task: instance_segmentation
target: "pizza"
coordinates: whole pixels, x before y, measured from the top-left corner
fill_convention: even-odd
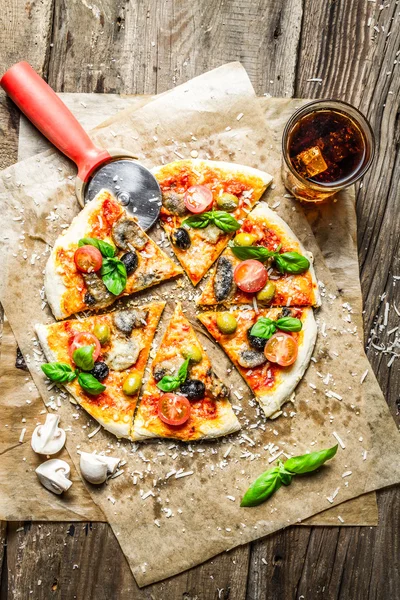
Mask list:
[[[149,378],[146,384],[135,416],[132,435],[133,440],[142,440],[148,438],[173,438],[188,442],[199,439],[214,438],[232,433],[240,429],[240,425],[229,402],[229,390],[213,371],[209,358],[199,342],[191,325],[183,313],[181,305],[177,304],[175,311],[167,327],[155,357],[151,365]]]
[[[319,306],[321,301],[313,265],[313,255],[306,250],[285,221],[269,208],[265,202],[261,202],[246,216],[231,245],[222,253],[201,294],[197,301],[199,305],[232,304],[250,304],[254,302],[263,306]]]
[[[270,417],[277,413],[285,402],[289,399],[308,367],[317,337],[317,330],[312,307],[278,308],[261,309],[258,313],[253,310],[239,309],[226,312],[204,312],[197,317],[224,350],[256,397],[266,416]]]
[[[272,180],[272,176],[262,171],[253,168],[232,163],[193,159],[173,162],[152,170],[158,181],[162,192],[162,202],[160,221],[168,236],[177,257],[194,286],[197,285],[224,249],[243,219],[260,198]]]
[[[165,302],[156,302],[142,306],[118,310],[110,313],[92,316],[82,319],[67,320],[49,325],[37,324],[36,331],[41,345],[49,363],[42,365],[42,369],[51,380],[63,384],[78,404],[83,408],[107,430],[120,438],[130,438],[133,418],[152,341],[164,307]]]
[[[181,274],[182,270],[150,239],[133,218],[128,216],[124,208],[109,191],[103,190],[81,210],[64,233],[56,241],[46,265],[45,274],[45,291],[48,303],[56,319],[59,320],[84,310],[96,311],[112,304],[118,297],[132,294],[139,291]]]

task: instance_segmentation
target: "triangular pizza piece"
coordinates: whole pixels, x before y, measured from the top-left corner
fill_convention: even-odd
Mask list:
[[[49,363],[61,363],[64,367],[56,366],[48,376],[54,381],[60,381],[77,402],[83,408],[106,429],[120,438],[129,438],[134,414],[148,357],[155,332],[165,305],[163,301],[75,320],[68,320],[48,325],[38,324],[36,330],[41,345]],[[81,361],[88,360],[85,356],[78,358],[74,351],[92,345],[94,349],[92,357],[95,361],[93,369],[88,370],[89,365]],[[85,367],[71,382],[61,382],[63,372],[72,373],[78,366]],[[79,365],[72,359],[73,355]]]
[[[313,255],[306,250],[293,232],[282,218],[269,208],[265,202],[260,202],[246,217],[232,244],[236,245],[236,239],[242,244],[233,250],[229,246],[221,255],[214,270],[211,274],[197,303],[204,306],[219,304],[254,304],[262,306],[319,306],[321,302],[316,278],[313,266]],[[267,273],[267,282],[262,291],[250,293],[241,290],[235,282],[235,268],[244,260],[259,259],[258,252],[259,247],[273,252],[277,251],[284,258],[289,253],[296,253],[307,259],[309,266],[300,273],[285,271],[285,264],[279,269],[273,257],[263,260]],[[292,262],[288,267],[293,270],[300,267]],[[241,253],[242,260],[233,254],[235,250]]]
[[[177,304],[175,311],[168,325],[150,369],[149,378],[145,386],[134,420],[131,439],[138,440],[157,437],[177,439],[188,442],[200,439],[214,438],[232,433],[240,429],[240,425],[234,413],[228,398],[230,392],[213,371],[208,357],[189,322],[183,313],[181,305]]]
[[[303,376],[309,364],[317,337],[317,330],[312,307],[303,308],[277,308],[263,309],[257,313],[252,310],[234,310],[227,312],[207,312],[200,314],[198,318],[224,350],[256,397],[266,416],[270,417],[279,411],[281,407],[290,397]],[[266,337],[254,336],[253,326],[258,322],[258,333]],[[283,366],[275,361],[282,363],[293,363],[287,366]],[[278,329],[277,324],[281,325],[285,329]],[[297,322],[293,319],[301,321],[301,325]]]
[[[251,167],[228,162],[193,159],[173,162],[152,170],[162,189],[162,206],[160,215],[161,223],[170,239],[174,251],[182,266],[193,284],[197,285],[218,257],[234,234],[233,230],[219,221],[211,222],[198,228],[182,223],[189,217],[203,217],[211,211],[222,211],[225,215],[225,223],[232,217],[239,223],[260,198],[272,181],[272,176],[267,173]],[[190,212],[188,205],[192,207]]]
[[[56,241],[46,265],[45,276],[45,290],[47,299],[55,318],[59,320],[82,311],[102,309],[114,303],[118,297],[129,295],[181,274],[181,268],[170,259],[140,227],[134,218],[128,216],[124,208],[109,191],[103,190],[91,201],[87,203],[65,231]],[[121,261],[125,267],[126,279],[120,270]]]

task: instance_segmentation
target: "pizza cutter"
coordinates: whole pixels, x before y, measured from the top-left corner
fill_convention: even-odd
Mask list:
[[[19,62],[11,67],[0,80],[0,84],[13,101],[42,134],[65,155],[73,161],[78,167],[75,190],[78,200],[82,207],[94,198],[98,192],[104,188],[110,190],[129,213],[135,216],[143,229],[147,230],[154,224],[159,215],[161,203],[161,191],[157,181],[150,171],[139,163],[136,156],[129,152],[119,149],[105,149],[96,147],[82,127],[66,106],[45,81],[25,62]]]

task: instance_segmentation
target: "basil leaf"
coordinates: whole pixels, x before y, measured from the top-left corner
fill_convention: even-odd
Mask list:
[[[284,469],[295,474],[302,474],[314,471],[324,464],[328,460],[330,460],[336,453],[338,448],[338,444],[330,448],[291,458],[284,463]]]
[[[251,335],[265,339],[269,339],[276,331],[276,322],[266,317],[260,317],[257,321],[253,326],[250,332]]]
[[[275,263],[279,271],[282,273],[300,274],[308,270],[310,266],[309,260],[305,257],[296,252],[286,252],[281,254],[277,253],[274,257]]]
[[[102,384],[91,374],[82,372],[78,377],[78,382],[82,389],[88,393],[92,395],[98,395],[104,391],[107,387]]]
[[[74,380],[77,375],[75,371],[71,368],[71,366],[65,363],[54,362],[41,365],[41,368],[45,375],[52,381],[63,383],[70,382]]]
[[[108,290],[113,294],[117,296],[122,293],[126,286],[127,274],[125,265],[118,258],[104,258],[100,273],[103,281]]]
[[[297,332],[301,331],[302,327],[302,323],[300,319],[295,318],[291,317],[284,317],[277,320],[276,323],[277,328],[283,331]]]
[[[186,380],[188,372],[188,368],[190,359],[186,359],[179,369],[178,372],[177,376],[180,381],[180,383],[184,383]]]
[[[270,251],[266,248],[262,246],[235,246],[233,243],[229,245],[232,252],[235,256],[241,260],[254,259],[264,262],[269,258],[274,257],[275,253]]]
[[[115,253],[115,249],[112,245],[97,238],[86,237],[79,240],[78,245],[80,247],[86,245],[90,245],[96,247],[101,253],[105,257],[114,257]]]
[[[211,212],[207,212],[189,217],[183,221],[182,225],[186,225],[193,228],[204,228],[208,226],[210,224],[211,220],[210,216]]]
[[[210,218],[215,225],[225,233],[230,233],[238,230],[241,226],[237,220],[231,215],[227,212],[223,211],[213,211]]]
[[[88,346],[83,346],[77,349],[73,353],[73,359],[76,365],[81,369],[85,371],[89,371],[93,369],[94,365],[93,352],[94,354],[94,345],[86,345]]]
[[[163,391],[168,392],[176,390],[181,384],[181,382],[179,378],[174,376],[165,376],[157,383],[157,387]]]
[[[280,474],[280,467],[274,467],[258,477],[248,489],[242,499],[240,505],[242,507],[249,507],[256,506],[267,500],[269,498],[282,486],[282,480]]]

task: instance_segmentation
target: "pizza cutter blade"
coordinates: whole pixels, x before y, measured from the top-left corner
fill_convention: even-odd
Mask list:
[[[107,189],[114,194],[130,215],[137,218],[138,222],[143,229],[147,230],[155,223],[159,215],[161,204],[161,191],[157,181],[150,171],[138,162],[136,156],[129,152],[119,149],[105,149],[96,147],[76,119],[62,101],[41,77],[24,61],[12,66],[1,78],[0,84],[6,92],[25,115],[48,140],[77,165],[78,169],[75,189],[78,200],[81,206],[90,201],[103,189]]]

